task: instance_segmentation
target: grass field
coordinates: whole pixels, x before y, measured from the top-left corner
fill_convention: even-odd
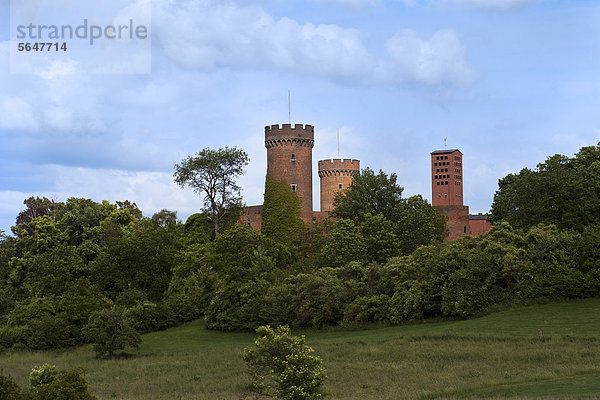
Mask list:
[[[454,398],[600,398],[600,299],[595,299],[520,308],[466,321],[436,322],[360,330],[336,330],[325,332],[305,332],[307,341],[323,359],[328,372],[326,389],[331,399],[419,399]],[[111,360],[96,360],[90,345],[66,351],[38,352],[7,352],[0,355],[0,366],[24,385],[33,366],[48,362],[63,368],[84,367],[91,392],[101,399],[235,399],[246,398],[248,386],[245,368],[240,356],[241,349],[252,343],[254,335],[243,333],[223,333],[206,330],[201,322],[197,321],[177,328],[144,336],[139,355]],[[538,340],[538,329],[543,331],[544,341]]]

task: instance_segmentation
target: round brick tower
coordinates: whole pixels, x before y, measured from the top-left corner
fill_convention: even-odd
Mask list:
[[[301,200],[301,218],[307,223],[312,223],[313,219],[312,176],[312,149],[314,145],[314,127],[310,125],[294,124],[285,124],[265,126],[265,145],[267,149],[267,175],[275,179],[286,181]]]
[[[351,159],[335,159],[331,160],[322,160],[318,162],[318,173],[320,178],[321,198],[321,212],[329,212],[333,210],[333,202],[335,194],[348,188],[352,182],[354,175],[360,172],[360,161]]]

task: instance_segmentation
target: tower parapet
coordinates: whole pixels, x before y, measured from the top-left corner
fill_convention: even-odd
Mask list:
[[[320,178],[321,194],[321,212],[325,211],[329,212],[333,210],[333,201],[336,194],[345,190],[351,185],[354,175],[360,173],[360,161],[355,159],[328,159],[318,161],[318,173]]]
[[[310,125],[296,124],[293,126],[290,124],[284,124],[282,125],[271,125],[265,127],[265,146],[268,148],[279,146],[295,146],[314,147],[314,126]]]
[[[301,217],[307,223],[311,223],[313,219],[312,202],[312,149],[314,145],[314,126],[299,124],[285,124],[281,125],[270,125],[265,127],[265,146],[267,150],[267,175],[275,179],[286,181],[301,200]]]
[[[330,176],[341,176],[350,175],[352,176],[356,173],[360,171],[360,161],[355,159],[329,159],[327,160],[322,160],[318,161],[318,171],[319,177]]]

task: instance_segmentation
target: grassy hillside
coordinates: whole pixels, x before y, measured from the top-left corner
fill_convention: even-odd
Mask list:
[[[580,301],[520,308],[466,321],[435,322],[362,330],[338,330],[326,332],[305,332],[308,341],[323,358],[329,377],[326,388],[332,399],[378,399],[455,397],[462,398],[516,397],[589,398],[600,392],[600,299]],[[48,361],[62,368],[84,367],[92,392],[101,399],[242,399],[247,389],[247,377],[239,354],[242,348],[252,343],[254,334],[207,331],[199,321],[162,332],[145,335],[140,355],[101,361],[94,359],[91,347],[87,346],[63,352],[8,352],[0,355],[0,366],[25,385],[29,369]],[[537,334],[541,328],[545,340],[540,342]]]

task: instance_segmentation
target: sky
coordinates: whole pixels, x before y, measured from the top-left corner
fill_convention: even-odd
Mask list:
[[[147,66],[136,73],[92,71],[77,54],[66,52],[59,61],[39,63],[38,70],[27,73],[11,70],[10,52],[17,43],[11,40],[11,2],[0,0],[0,230],[9,231],[28,196],[45,196],[62,202],[73,196],[107,201],[131,200],[148,216],[164,208],[177,212],[182,221],[202,206],[198,195],[173,183],[174,164],[205,148],[240,147],[250,155],[247,173],[238,180],[246,205],[262,204],[265,169],[264,126],[288,122],[288,89],[291,93],[291,123],[315,125],[313,209],[319,210],[317,160],[337,157],[336,131],[340,132],[340,158],[360,159],[361,166],[396,174],[406,197],[419,194],[431,201],[430,152],[444,147],[461,149],[463,156],[464,201],[472,213],[489,211],[500,178],[533,167],[555,153],[571,156],[582,147],[600,143],[600,2],[589,0],[317,0],[293,1],[129,0],[114,14],[138,16],[137,9],[151,8],[151,36]],[[84,57],[94,54],[94,65],[136,66],[121,55],[99,52],[109,46],[88,46]],[[45,4],[43,20],[62,14],[52,4],[74,0],[13,0],[23,6]],[[77,3],[91,19],[100,14],[111,17],[109,10],[92,1]]]

